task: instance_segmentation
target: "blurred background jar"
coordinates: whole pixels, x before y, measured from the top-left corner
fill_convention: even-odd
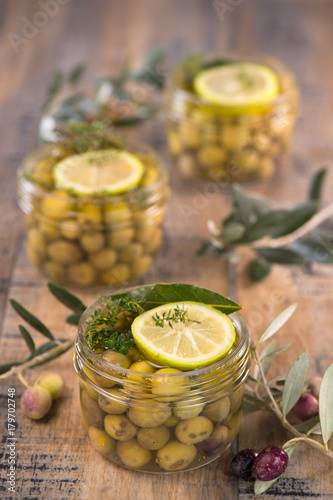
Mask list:
[[[179,370],[158,367],[149,363],[133,348],[125,355],[108,350],[99,355],[89,347],[85,339],[86,328],[95,311],[101,308],[101,301],[97,301],[85,311],[80,321],[75,344],[74,366],[80,382],[80,399],[83,425],[93,447],[110,461],[121,466],[143,472],[168,473],[196,469],[219,458],[237,436],[241,421],[244,386],[250,363],[249,354],[250,341],[248,329],[240,313],[234,313],[229,316],[236,328],[237,342],[232,351],[227,357],[207,367],[183,372]]]
[[[248,59],[234,58],[206,58],[194,54],[179,64],[169,78],[166,90],[166,108],[169,149],[176,167],[186,177],[210,178],[223,183],[242,182],[270,178],[286,160],[290,151],[293,129],[298,113],[299,92],[293,74],[282,62],[270,57]],[[277,94],[271,101],[253,106],[230,107],[214,103],[197,94],[194,84],[196,76],[204,70],[234,63],[253,63],[269,69],[277,79],[279,89]]]
[[[87,148],[80,128],[81,133],[56,144],[47,144],[32,152],[24,161],[18,173],[18,203],[24,214],[26,251],[32,263],[36,265],[48,279],[63,285],[84,287],[107,286],[116,287],[144,275],[155,259],[162,241],[162,222],[170,193],[168,176],[164,166],[153,150],[145,146],[117,145],[136,156],[144,166],[144,173],[138,185],[120,194],[85,196],[65,191],[56,185],[53,175],[53,168],[60,161]],[[97,151],[101,146],[110,147],[110,143],[105,136],[96,134]],[[89,147],[94,143],[94,135],[88,135]]]

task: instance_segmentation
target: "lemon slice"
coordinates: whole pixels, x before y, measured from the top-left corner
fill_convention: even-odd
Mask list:
[[[54,167],[53,174],[55,182],[60,188],[78,195],[98,195],[117,194],[125,192],[138,184],[143,176],[144,170],[144,165],[136,156],[128,152],[114,149],[94,151],[70,156],[60,162]]]
[[[161,365],[167,365],[171,367],[187,370],[210,365],[226,355],[230,350],[236,338],[235,328],[229,317],[210,306],[195,302],[190,301],[186,302],[169,303],[147,311],[135,318],[132,324],[132,333],[138,349],[148,360]],[[156,326],[156,315],[161,318],[168,316],[169,310],[173,315],[177,309],[186,310],[186,318],[184,322],[163,320],[163,326]]]
[[[239,108],[256,107],[264,105],[273,100],[279,93],[279,82],[276,73],[268,67],[260,64],[252,63],[230,63],[201,71],[195,78],[193,84],[196,93],[210,103],[232,108],[235,113]]]

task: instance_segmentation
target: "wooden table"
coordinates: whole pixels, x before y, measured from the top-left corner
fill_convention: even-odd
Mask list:
[[[333,163],[333,75],[331,50],[333,43],[333,5],[331,1],[291,0],[225,1],[225,12],[215,10],[217,2],[200,0],[121,1],[55,0],[46,21],[27,39],[24,33],[25,19],[41,24],[46,17],[35,15],[42,10],[39,2],[28,0],[21,2],[2,0],[0,7],[0,52],[1,60],[0,93],[0,197],[1,211],[0,234],[0,293],[1,363],[21,359],[28,354],[18,332],[19,319],[9,305],[8,298],[14,297],[43,320],[57,336],[74,336],[75,330],[63,323],[67,312],[47,291],[45,278],[29,263],[23,245],[22,216],[16,204],[16,171],[22,159],[36,144],[37,125],[48,82],[54,69],[58,67],[67,70],[78,61],[87,61],[87,78],[115,72],[128,54],[139,64],[150,46],[161,45],[168,50],[167,68],[189,52],[197,50],[239,51],[244,52],[262,51],[281,58],[294,69],[300,84],[302,99],[302,108],[295,135],[293,154],[287,169],[275,180],[250,187],[266,195],[278,205],[288,206],[304,199],[311,174],[321,165]],[[95,499],[148,500],[153,499],[210,500],[218,498],[228,500],[253,498],[252,485],[232,479],[227,472],[231,454],[235,452],[235,446],[218,461],[200,470],[166,477],[136,473],[113,466],[91,448],[81,426],[78,399],[78,383],[72,365],[72,352],[52,363],[66,378],[65,394],[54,406],[49,416],[41,422],[29,421],[17,408],[17,473],[16,494],[10,495],[6,489],[7,466],[5,462],[7,390],[12,387],[16,388],[17,407],[23,388],[15,377],[1,383],[1,499]],[[195,254],[201,240],[207,237],[206,220],[211,218],[218,222],[230,209],[230,198],[225,194],[216,195],[203,204],[195,217],[185,220],[181,215],[181,204],[193,205],[204,184],[181,181],[168,159],[162,118],[141,128],[139,136],[158,149],[170,165],[173,194],[166,218],[163,250],[157,262],[140,283],[180,281],[205,286],[226,295],[234,289],[255,340],[270,320],[288,304],[298,301],[298,310],[276,338],[279,346],[289,340],[291,347],[275,361],[274,370],[283,375],[291,361],[306,348],[311,356],[311,374],[322,374],[332,361],[333,297],[333,268],[319,267],[311,274],[300,268],[276,267],[265,283],[253,285],[243,274],[249,255],[243,255],[236,279],[229,279],[225,262],[197,258]],[[293,499],[302,498],[333,499],[333,469],[331,463],[311,448],[299,446],[285,474],[263,498]],[[239,439],[239,448],[282,444],[289,436],[271,416],[256,413],[243,418]],[[325,188],[325,204],[329,201],[333,186],[333,174],[329,172]],[[81,298],[89,305],[97,295],[80,293]]]

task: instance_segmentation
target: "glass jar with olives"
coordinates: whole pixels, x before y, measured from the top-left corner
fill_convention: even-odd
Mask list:
[[[169,366],[160,366],[150,361],[141,354],[138,345],[130,347],[125,353],[103,347],[101,340],[109,320],[110,306],[121,295],[112,295],[100,299],[86,310],[81,318],[75,343],[74,366],[80,382],[80,397],[83,425],[93,447],[106,458],[115,464],[138,471],[156,473],[169,473],[195,469],[216,460],[235,438],[239,430],[244,383],[249,369],[249,334],[247,326],[239,313],[232,313],[229,317],[235,329],[236,335],[233,345],[224,358],[207,366],[185,371]],[[112,323],[115,328],[121,330],[123,321],[130,325],[127,301],[124,310]],[[101,334],[95,337],[95,347],[91,348],[91,331]],[[125,343],[119,345],[124,348],[126,341],[125,334],[122,339]],[[132,289],[137,294],[141,293],[139,289]],[[98,317],[103,318],[103,325]]]
[[[116,287],[145,274],[153,262],[161,245],[162,235],[162,222],[170,192],[168,175],[158,156],[149,147],[141,145],[102,149],[95,151],[89,149],[83,152],[68,148],[68,142],[43,145],[27,157],[18,173],[18,203],[24,214],[26,251],[30,259],[50,280],[67,286],[88,287]],[[85,143],[75,142],[80,145]]]
[[[283,63],[271,57],[252,58],[230,57],[222,58],[193,55],[181,62],[169,78],[166,93],[166,106],[169,150],[179,170],[185,177],[194,177],[209,178],[224,184],[270,178],[285,161],[290,149],[292,132],[298,113],[298,90],[293,74]]]

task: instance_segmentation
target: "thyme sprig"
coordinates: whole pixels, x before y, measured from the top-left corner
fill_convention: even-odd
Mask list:
[[[198,323],[200,322],[189,318],[188,313],[188,309],[182,308],[178,305],[175,308],[171,309],[167,312],[166,311],[161,314],[156,313],[152,316],[152,320],[154,321],[156,326],[164,327],[166,322],[172,329],[176,323],[180,323],[193,322]]]
[[[241,247],[251,248],[255,255],[248,266],[248,273],[251,279],[256,282],[264,280],[269,274],[274,263],[289,265],[301,265],[308,269],[314,262],[328,264],[333,264],[333,232],[325,228],[317,228],[333,214],[333,202],[320,211],[321,193],[327,169],[323,168],[313,176],[309,189],[308,198],[305,202],[290,209],[273,209],[266,198],[253,193],[248,194],[238,185],[233,185],[233,210],[228,217],[221,222],[221,230],[218,229],[213,221],[208,221],[208,227],[211,237],[209,241],[204,241],[197,253],[199,256],[226,259],[232,262],[236,262],[240,259],[237,250]]]

